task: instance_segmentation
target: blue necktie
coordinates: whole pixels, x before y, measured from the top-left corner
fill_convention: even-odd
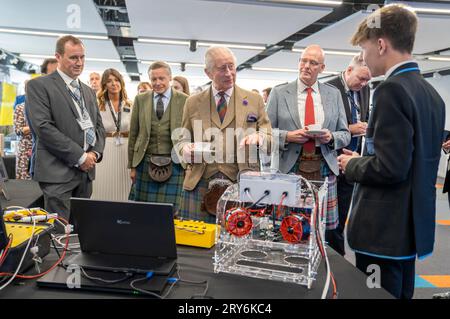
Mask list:
[[[352,124],[353,124],[357,123],[358,119],[357,116],[359,107],[357,105],[354,99],[354,95],[353,91],[347,91],[347,95],[351,104],[351,112]],[[356,151],[358,144],[358,137],[353,137],[352,136],[351,141],[347,148],[353,151]]]

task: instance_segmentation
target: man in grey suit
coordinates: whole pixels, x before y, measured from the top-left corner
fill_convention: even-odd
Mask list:
[[[345,148],[360,153],[361,147],[361,135],[365,135],[368,121],[370,98],[370,87],[367,85],[371,78],[370,71],[363,61],[361,54],[354,56],[345,71],[327,80],[326,82],[336,87],[341,93],[344,104],[349,130],[352,136],[350,144]],[[350,206],[354,183],[348,182],[342,173],[337,177],[339,224],[335,230],[326,231],[325,238],[329,246],[341,255],[345,255],[345,239],[344,230]]]
[[[304,50],[299,62],[299,78],[295,81],[280,85],[272,89],[267,106],[267,112],[274,130],[273,135],[279,141],[278,149],[274,148],[274,155],[272,161],[272,166],[279,169],[283,173],[297,173],[310,180],[320,180],[328,177],[329,187],[328,185],[327,229],[336,229],[338,222],[336,176],[340,174],[337,162],[337,151],[350,143],[350,136],[341,94],[336,88],[328,84],[322,84],[317,81],[318,76],[325,68],[323,50],[317,45],[311,45]]]
[[[45,208],[48,212],[56,213],[68,220],[70,212],[70,197],[79,197],[90,198],[92,191],[92,181],[95,175],[95,164],[101,160],[105,138],[105,133],[94,92],[86,85],[78,80],[78,76],[83,72],[85,53],[83,44],[78,38],[71,36],[65,36],[57,40],[55,57],[58,61],[57,71],[49,75],[30,80],[27,87],[27,105],[29,112],[31,125],[36,135],[36,154],[34,166],[34,180],[38,181],[44,194]]]

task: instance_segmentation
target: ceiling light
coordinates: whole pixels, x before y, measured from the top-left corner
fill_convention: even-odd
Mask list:
[[[257,71],[265,71],[282,72],[287,72],[298,73],[298,69],[294,69],[280,68],[275,68],[257,67],[253,67],[250,69]]]
[[[149,65],[157,61],[147,60],[140,60],[140,63]],[[182,64],[178,62],[165,62],[171,66],[179,66]]]
[[[59,37],[67,35],[72,35],[79,38],[86,39],[107,40],[108,38],[109,37],[105,36],[86,34],[75,34],[56,32],[39,31],[35,31],[19,29],[12,29],[0,28],[0,33],[9,33],[16,34],[33,35],[44,36]]]
[[[100,58],[85,58],[86,61],[101,62],[106,62],[117,63],[121,63],[121,60],[120,59],[116,59]]]
[[[242,49],[255,50],[262,51],[266,49],[266,47],[262,45],[243,44],[237,43],[220,43],[204,41],[200,41],[202,42],[197,42],[197,46],[207,47],[214,46],[225,46],[229,48]],[[182,45],[191,46],[191,40],[181,40],[161,39],[153,38],[155,39],[147,38],[138,38],[138,42],[147,43],[175,45]]]
[[[138,38],[138,42],[150,43],[161,44],[166,44],[185,45],[190,45],[190,41],[178,40],[174,40],[158,39],[140,38]]]
[[[323,50],[325,54],[332,55],[350,56],[354,56],[360,54],[360,52],[358,51],[353,51],[335,50]],[[292,48],[291,52],[297,52],[301,53],[306,49],[304,48]]]
[[[49,55],[28,54],[27,54],[19,54],[19,56],[25,58],[44,59],[51,58],[55,58],[55,56]],[[99,62],[105,62],[120,63],[121,61],[120,59],[116,59],[98,58],[85,58],[86,61]]]
[[[297,69],[279,68],[260,67],[251,67],[251,70],[259,71],[278,72],[284,72],[297,73],[300,71]],[[321,73],[324,74],[328,74],[333,75],[338,74],[341,72],[331,71],[325,71]]]
[[[302,4],[321,5],[325,5],[338,6],[342,4],[344,2],[342,1],[322,0],[275,0],[261,0],[264,2],[274,2],[283,3]]]
[[[205,65],[204,64],[194,63],[187,63],[186,66],[193,67],[205,68]]]
[[[450,13],[450,9],[448,5],[449,4],[442,4],[444,5],[436,4],[431,4],[423,3],[424,7],[420,7],[415,5],[421,5],[418,3],[416,4],[409,2],[388,1],[387,5],[406,4],[406,8],[410,10],[411,11],[418,13],[431,14],[442,14],[449,15]]]
[[[265,46],[251,45],[242,44],[224,43],[202,42],[198,42],[198,46],[210,47],[211,46],[224,46],[229,48],[242,49],[255,50],[262,51],[266,49],[266,47]]]
[[[448,61],[446,62],[450,61],[450,56],[428,56],[427,59],[431,61]]]
[[[427,13],[444,14],[450,14],[450,9],[440,9],[434,8],[436,9],[430,8],[417,8],[411,7],[412,10],[417,13]]]

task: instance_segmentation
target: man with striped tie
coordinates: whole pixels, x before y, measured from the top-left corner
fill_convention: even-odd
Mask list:
[[[34,180],[38,181],[44,194],[45,208],[49,212],[58,214],[68,220],[70,212],[70,197],[79,197],[90,198],[92,191],[92,181],[95,176],[95,164],[101,160],[104,147],[105,133],[94,92],[78,79],[84,68],[85,54],[84,44],[77,38],[72,36],[64,36],[57,40],[55,57],[58,61],[57,71],[49,75],[30,80],[27,87],[27,102],[30,123],[36,135],[36,154],[34,166]]]
[[[370,71],[363,61],[361,53],[353,57],[345,71],[336,76],[329,79],[326,83],[330,84],[339,89],[343,100],[347,121],[352,138],[350,144],[345,148],[360,153],[362,137],[366,132],[367,124],[369,115],[370,87],[367,85],[371,78]],[[342,172],[337,178],[337,189],[338,203],[339,223],[337,228],[333,230],[328,230],[325,235],[326,240],[331,247],[341,255],[345,255],[344,229],[347,218],[352,196],[354,184],[347,181]]]
[[[226,186],[237,181],[238,172],[249,169],[258,170],[259,164],[251,159],[252,150],[256,150],[256,145],[262,146],[270,141],[271,128],[269,120],[264,108],[264,103],[260,95],[243,89],[236,85],[236,59],[232,51],[225,47],[213,46],[208,49],[205,55],[205,72],[212,81],[211,87],[204,91],[187,99],[182,122],[182,127],[186,133],[181,136],[176,146],[177,152],[182,156],[185,169],[185,177],[180,206],[180,216],[187,218],[215,222],[215,212],[217,200]],[[199,157],[195,156],[197,146],[204,142],[212,144],[215,152],[213,156]]]

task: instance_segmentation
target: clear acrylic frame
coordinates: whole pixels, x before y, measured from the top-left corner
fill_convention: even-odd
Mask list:
[[[266,205],[250,208],[252,202],[239,196],[239,184],[234,184],[228,187],[218,202],[216,218],[216,242],[214,260],[214,271],[264,279],[300,284],[311,288],[316,277],[321,258],[317,239],[323,241],[325,233],[324,214],[324,208],[326,204],[328,183],[327,179],[321,182],[311,182],[299,176],[300,191],[296,195],[296,204],[292,206]],[[320,219],[316,223],[316,215]],[[291,234],[291,228],[296,230]],[[279,215],[280,210],[285,213]]]

